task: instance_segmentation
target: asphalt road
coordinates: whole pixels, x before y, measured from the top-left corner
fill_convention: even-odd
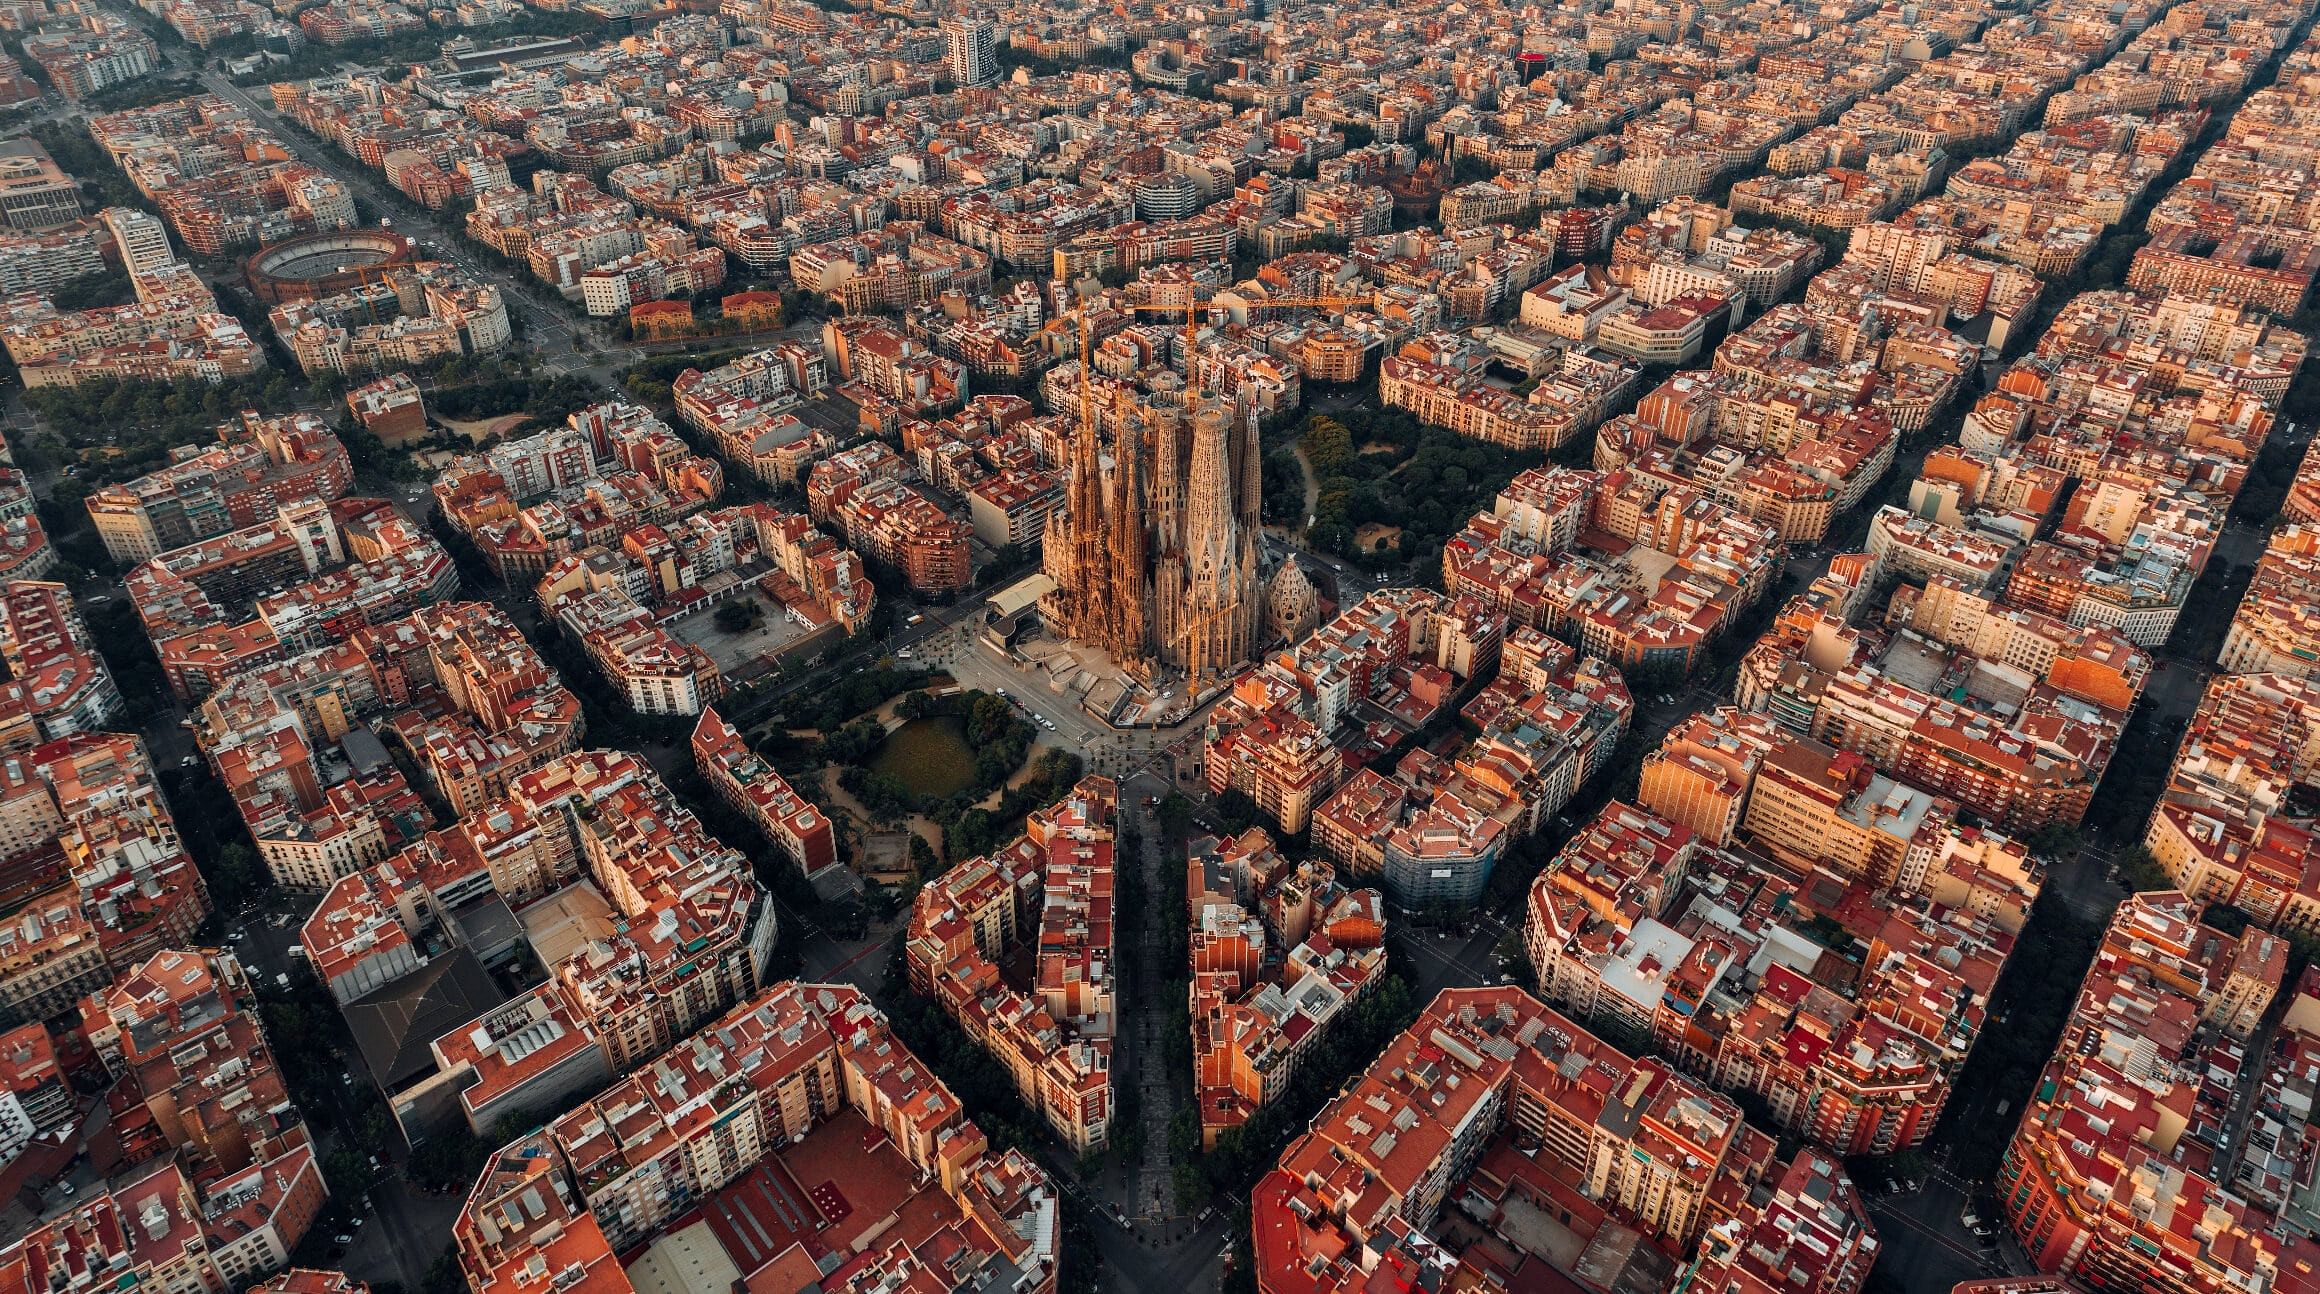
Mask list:
[[[498,285],[509,311],[525,325],[531,342],[545,350],[582,363],[553,365],[556,371],[584,373],[606,381],[636,362],[640,353],[626,347],[598,350],[611,344],[591,326],[577,323],[560,306],[547,302],[545,286],[483,260],[465,247],[463,239],[446,236],[433,227],[401,230],[422,242],[424,254],[453,263],[476,280]],[[270,102],[257,97],[212,70],[199,75],[204,87],[242,109],[254,120],[268,126],[287,149],[303,161],[347,183],[371,211],[397,213],[404,211],[410,200],[350,158],[317,144],[274,110]]]
[[[1457,929],[1422,929],[1407,920],[1389,922],[1389,938],[1395,948],[1409,958],[1417,977],[1415,998],[1424,1003],[1446,988],[1479,986],[1519,978],[1519,968],[1501,968],[1495,957],[1495,950],[1508,934],[1520,929],[1519,921],[1510,922],[1490,913],[1479,911],[1465,915]]]
[[[1046,1166],[1061,1189],[1081,1202],[1095,1217],[1093,1231],[1103,1266],[1100,1287],[1107,1291],[1126,1291],[1130,1294],[1182,1294],[1195,1290],[1215,1290],[1221,1281],[1223,1257],[1231,1242],[1227,1221],[1234,1211],[1220,1204],[1207,1220],[1164,1224],[1130,1224],[1120,1222],[1106,1210],[1106,1200],[1077,1183],[1068,1164],[1049,1152]]]
[[[1882,1244],[1877,1267],[1895,1275],[1902,1287],[1914,1291],[1946,1291],[1958,1282],[1985,1277],[2032,1274],[2034,1267],[1994,1219],[1981,1219],[1993,1234],[1987,1238],[1976,1237],[1961,1219],[1976,1186],[1936,1165],[1917,1191],[1892,1195],[1873,1182],[1858,1183]]]
[[[1129,946],[1115,948],[1117,1023],[1113,1060],[1116,1082],[1136,1085],[1143,1150],[1140,1164],[1106,1185],[1114,1205],[1147,1227],[1174,1218],[1173,1161],[1168,1139],[1180,1078],[1167,1072],[1169,1004],[1165,995],[1177,969],[1162,965],[1159,922],[1174,919],[1175,907],[1159,900],[1183,884],[1184,857],[1168,850],[1154,812],[1144,802],[1167,796],[1172,788],[1164,778],[1141,773],[1123,780],[1120,796],[1122,811],[1140,843],[1135,857],[1122,857],[1121,866],[1136,868],[1155,906],[1135,926]],[[1114,929],[1131,929],[1125,920]]]

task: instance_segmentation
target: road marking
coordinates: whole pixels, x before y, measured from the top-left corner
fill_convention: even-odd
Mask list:
[[[1958,1244],[1942,1233],[1909,1214],[1900,1211],[1889,1203],[1884,1206],[1892,1220],[1921,1235],[1969,1263],[1978,1266],[1986,1260],[1981,1255]],[[1870,1197],[1872,1201],[1872,1212],[1876,1212],[1883,1197]]]

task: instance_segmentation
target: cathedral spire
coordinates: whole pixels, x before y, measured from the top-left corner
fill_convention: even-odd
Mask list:
[[[1111,630],[1106,644],[1116,663],[1124,664],[1144,658],[1147,639],[1146,586],[1146,512],[1140,476],[1141,444],[1147,427],[1140,413],[1132,413],[1123,421],[1116,440],[1117,465],[1111,516],[1110,560]]]
[[[1236,437],[1235,474],[1235,500],[1237,520],[1244,534],[1257,535],[1262,526],[1262,457],[1261,440],[1253,412],[1244,415],[1236,408],[1234,420]]]
[[[1101,641],[1100,628],[1110,602],[1110,564],[1105,559],[1108,538],[1104,521],[1104,496],[1097,430],[1098,421],[1091,408],[1086,411],[1074,443],[1067,499],[1068,537],[1070,549],[1067,565],[1065,608],[1065,632],[1076,640]],[[1083,368],[1082,383],[1091,379]]]

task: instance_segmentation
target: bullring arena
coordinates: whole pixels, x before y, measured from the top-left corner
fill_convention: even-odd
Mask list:
[[[409,238],[386,229],[351,228],[304,235],[265,247],[248,258],[244,267],[245,279],[261,301],[270,306],[289,301],[313,299],[358,287],[370,273],[389,266],[407,265],[415,260],[415,246]]]

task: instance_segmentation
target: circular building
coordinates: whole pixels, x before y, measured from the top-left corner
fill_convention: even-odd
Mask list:
[[[387,229],[351,228],[299,236],[260,249],[245,261],[245,279],[258,298],[268,306],[336,294],[360,286],[368,271],[413,263],[416,247],[409,238]]]
[[[1132,189],[1138,217],[1145,220],[1160,221],[1182,220],[1196,214],[1206,202],[1206,195],[1199,184],[1182,173],[1165,172],[1139,177],[1133,184]]]

